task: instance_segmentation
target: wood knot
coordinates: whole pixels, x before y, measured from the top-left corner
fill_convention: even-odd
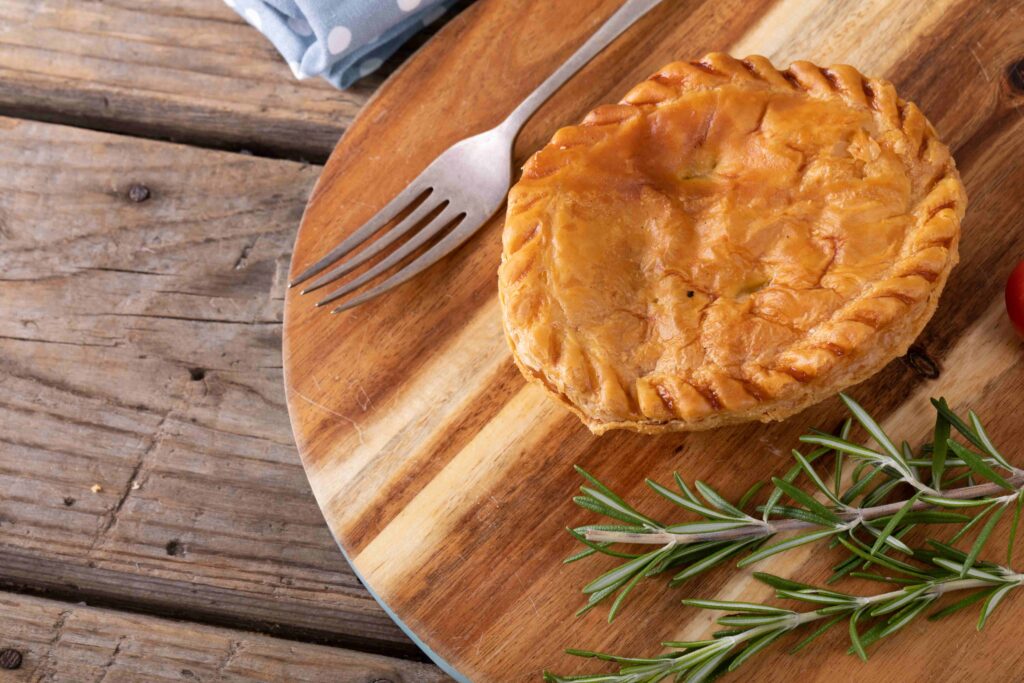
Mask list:
[[[21,652],[12,648],[8,648],[0,651],[0,669],[9,670],[14,670],[20,668],[23,660]]]
[[[930,380],[938,379],[941,373],[941,369],[937,361],[932,358],[922,346],[915,344],[908,349],[907,353],[903,358],[904,362],[921,377]]]
[[[1018,93],[1024,93],[1024,58],[1010,65],[1007,71],[1007,80],[1012,90]]]
[[[140,203],[148,200],[151,196],[151,191],[147,186],[139,183],[135,183],[130,186],[127,193],[128,199],[135,203]]]

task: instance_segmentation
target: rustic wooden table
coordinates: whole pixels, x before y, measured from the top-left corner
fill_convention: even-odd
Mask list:
[[[379,608],[345,564],[316,506],[295,451],[284,402],[279,354],[283,291],[295,229],[322,162],[382,76],[342,94],[318,82],[297,83],[270,45],[223,4],[209,0],[3,0],[0,4],[0,667],[0,681],[355,681],[359,682],[446,681]]]

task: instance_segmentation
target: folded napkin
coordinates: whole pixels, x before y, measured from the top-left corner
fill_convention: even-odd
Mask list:
[[[270,40],[288,63],[295,76],[301,79],[319,75],[336,87],[343,88],[376,70],[403,43],[425,26],[437,20],[459,0],[224,0],[227,4]]]

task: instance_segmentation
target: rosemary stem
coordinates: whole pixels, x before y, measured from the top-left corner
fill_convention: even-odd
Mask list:
[[[981,579],[957,579],[937,583],[924,594],[939,597],[947,593],[975,588],[992,587],[992,582]],[[898,589],[893,591],[860,598],[858,602],[851,605],[851,611],[867,606],[883,602],[900,597],[906,594],[905,589]],[[832,616],[832,614],[821,614],[816,610],[796,614],[793,620],[794,627]],[[1008,583],[1015,581],[1024,583],[1024,574],[1015,574],[1006,577]]]
[[[991,581],[980,579],[958,579],[954,580],[941,582],[936,583],[934,587],[925,593],[938,597],[950,592],[982,587],[990,587],[993,585]],[[862,604],[867,605],[873,604],[895,598],[905,594],[905,590],[899,589],[887,593],[874,595],[863,598]],[[1020,575],[1016,575],[1012,578],[1019,578]]]
[[[753,521],[748,525],[722,531],[689,534],[655,531],[648,533],[599,530],[587,530],[584,535],[588,541],[648,545],[682,545],[698,542],[749,539],[771,536],[779,533],[820,528],[818,524],[796,519],[782,519],[767,522]],[[851,508],[835,511],[844,522],[856,524],[896,514],[907,501],[897,501],[892,503],[866,508]],[[988,497],[1006,490],[993,482],[947,490],[940,493],[943,498],[964,500]],[[1017,491],[1009,496],[1015,497],[1021,494],[1021,488],[1024,484],[1024,471],[1017,471],[1007,480]],[[911,509],[917,511],[937,507],[919,500]]]
[[[804,612],[792,613],[787,623],[772,623],[752,628],[743,632],[724,637],[718,641],[724,649],[730,650],[739,644],[781,629],[792,630],[812,622],[833,617],[835,613],[822,613],[818,609]],[[936,583],[923,595],[930,595],[936,598],[951,592],[993,586],[992,582],[980,579],[955,579]],[[884,593],[861,597],[855,602],[850,603],[848,610],[852,613],[872,605],[889,601],[906,595],[906,589],[899,589]],[[678,669],[678,660],[666,659],[662,671],[673,671]],[[1024,574],[1013,574],[1006,577],[1008,583],[1015,581],[1019,584],[1024,583]]]

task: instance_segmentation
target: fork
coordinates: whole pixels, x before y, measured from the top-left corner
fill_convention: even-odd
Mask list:
[[[662,0],[627,0],[577,51],[516,107],[502,123],[492,129],[457,142],[430,163],[424,171],[368,221],[290,283],[293,287],[319,275],[301,291],[305,294],[329,284],[358,268],[414,228],[420,227],[407,241],[373,266],[317,303],[322,306],[357,291],[422,247],[446,228],[452,227],[451,231],[422,254],[383,281],[336,307],[334,313],[350,309],[375,298],[412,278],[437,262],[459,246],[480,228],[504,203],[512,178],[512,146],[521,128],[534,112],[573,75],[617,37]],[[410,211],[405,217],[362,251],[341,261],[404,211]],[[494,163],[504,157],[507,163]]]

